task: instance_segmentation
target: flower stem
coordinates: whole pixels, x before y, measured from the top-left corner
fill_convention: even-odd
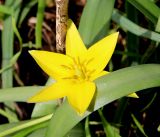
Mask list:
[[[4,137],[5,136],[16,132],[25,128],[30,127],[37,124],[47,121],[47,120],[51,119],[51,118],[53,114],[48,114],[50,115],[47,115],[43,117],[36,119],[26,123],[16,126],[7,130],[5,130],[5,131],[0,133],[0,137]]]

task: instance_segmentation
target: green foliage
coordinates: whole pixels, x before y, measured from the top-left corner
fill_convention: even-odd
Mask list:
[[[90,107],[93,111],[89,111],[82,117],[78,116],[72,109],[66,100],[60,105],[60,102],[56,100],[48,102],[35,104],[30,120],[19,120],[16,113],[14,102],[26,102],[28,98],[43,89],[46,86],[31,86],[13,87],[13,72],[15,71],[14,66],[19,58],[23,54],[22,50],[29,48],[43,49],[42,36],[42,30],[45,8],[48,6],[46,1],[42,0],[32,0],[25,2],[21,0],[6,0],[4,5],[0,5],[1,20],[3,21],[3,28],[1,37],[2,61],[0,72],[2,84],[2,89],[0,89],[0,102],[4,103],[4,109],[0,109],[0,114],[8,119],[9,123],[0,125],[0,136],[27,137],[61,137],[65,136],[76,137],[91,137],[93,133],[90,124],[92,117],[87,116],[93,114],[92,112],[98,111],[100,118],[102,129],[107,137],[117,136],[116,137],[121,136],[119,131],[127,109],[131,99],[121,98],[135,92],[140,91],[140,99],[135,100],[138,102],[146,94],[152,93],[152,97],[136,114],[133,112],[127,112],[132,121],[128,121],[130,130],[133,131],[133,124],[137,136],[143,135],[145,136],[149,136],[145,127],[137,115],[142,115],[146,114],[146,110],[150,110],[159,94],[158,92],[154,92],[154,87],[160,87],[160,68],[159,61],[160,23],[160,8],[156,5],[156,1],[146,0],[127,0],[124,4],[126,9],[122,11],[114,4],[118,1],[112,0],[99,0],[95,1],[91,0],[87,0],[87,2],[82,13],[79,26],[79,32],[87,48],[92,44],[101,39],[108,34],[118,30],[120,31],[120,36],[119,40],[124,44],[118,43],[115,55],[121,58],[117,68],[114,59],[109,64],[112,70],[119,69],[111,73],[96,80],[97,89],[95,98]],[[26,40],[20,35],[23,35],[20,29],[27,17],[33,9],[33,7],[37,7],[35,11],[36,20],[35,29],[35,41],[22,42]],[[100,107],[105,108],[110,103],[118,99],[115,113],[113,117],[114,121],[108,120],[109,116],[104,114]],[[121,31],[127,35],[125,38],[121,35]],[[160,126],[158,124],[156,129],[159,133]],[[144,20],[149,24],[142,24],[142,20]],[[54,82],[49,79],[47,85]],[[155,63],[156,64],[140,65],[146,63]],[[16,45],[18,45],[18,50],[16,50]],[[95,122],[98,121],[96,116]],[[84,123],[83,118],[86,118]],[[116,126],[118,123],[120,126]]]

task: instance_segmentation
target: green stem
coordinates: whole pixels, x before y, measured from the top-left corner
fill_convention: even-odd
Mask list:
[[[0,110],[0,114],[5,117],[13,121],[17,121],[17,119],[8,113],[5,113],[7,112],[1,109]]]
[[[39,0],[38,3],[38,10],[37,15],[36,28],[35,32],[36,38],[36,48],[41,48],[42,44],[42,27],[44,14],[45,6],[45,0]]]
[[[43,117],[37,119],[26,123],[12,128],[0,133],[0,136],[3,137],[10,134],[14,133],[25,128],[30,127],[37,124],[44,122],[51,119],[51,118],[53,114],[48,114],[50,115],[47,115]]]

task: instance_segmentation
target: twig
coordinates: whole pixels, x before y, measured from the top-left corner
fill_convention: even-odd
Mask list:
[[[56,48],[57,52],[64,53],[65,51],[65,40],[67,28],[68,11],[68,1],[70,0],[56,0]]]

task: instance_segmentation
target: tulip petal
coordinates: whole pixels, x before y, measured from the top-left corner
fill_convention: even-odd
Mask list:
[[[57,82],[45,88],[41,91],[40,92],[33,96],[29,99],[28,98],[28,102],[32,103],[37,102],[43,102],[52,100],[56,99],[61,98],[68,95],[68,92],[70,92],[69,86],[67,85],[71,85],[66,81],[62,81],[64,80]]]
[[[87,67],[91,70],[95,69],[95,73],[98,73],[102,71],[108,63],[114,51],[116,44],[118,36],[118,32],[114,33],[108,36],[96,43],[88,49],[87,54],[88,60],[93,60],[88,63]]]
[[[139,97],[136,93],[131,93],[133,94],[129,94],[128,97],[136,98],[140,98]]]
[[[70,69],[71,65],[73,62],[73,60],[69,57],[65,55],[52,52],[44,51],[33,50],[29,51],[29,52],[35,60],[40,67],[50,76],[54,79],[57,80],[58,80],[64,77],[70,77],[71,74],[72,76],[72,70]]]
[[[87,50],[83,42],[77,29],[74,23],[70,20],[68,20],[68,25],[66,37],[66,55],[70,56],[74,58],[82,57],[85,53]]]
[[[96,89],[95,83],[91,82],[90,82],[84,81],[86,82],[79,83],[72,85],[71,85],[70,89],[71,87],[72,93],[71,91],[69,96],[68,94],[68,100],[71,106],[77,111],[79,115],[83,115],[83,114],[87,109],[89,107],[89,103],[90,104],[95,92],[95,87]]]

